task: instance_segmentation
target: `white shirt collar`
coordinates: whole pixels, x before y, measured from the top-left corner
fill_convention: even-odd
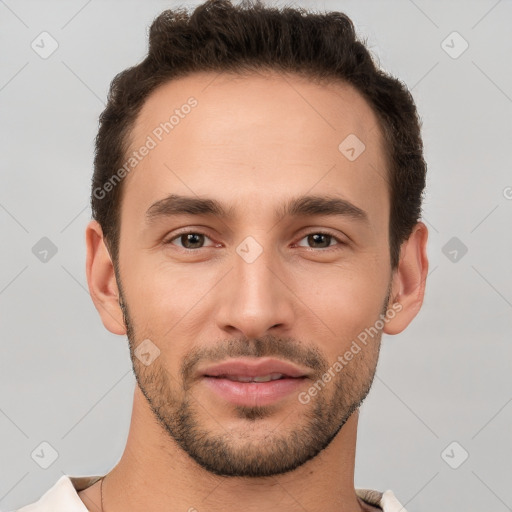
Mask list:
[[[36,502],[17,510],[16,512],[87,512],[87,509],[78,495],[78,492],[92,485],[104,475],[78,476],[62,475],[54,486],[50,489]],[[355,488],[356,495],[368,503],[382,508],[383,512],[407,512],[399,502],[392,491],[388,490],[381,492],[371,489]]]

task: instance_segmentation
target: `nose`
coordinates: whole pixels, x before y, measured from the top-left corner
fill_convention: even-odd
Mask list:
[[[243,335],[249,338],[256,338],[269,333],[269,331],[279,329],[280,334],[290,330],[294,321],[293,295],[289,284],[284,266],[280,264],[278,256],[272,250],[263,248],[257,259],[247,258],[242,251],[233,253],[233,268],[222,285],[222,291],[219,297],[217,313],[217,326],[230,335]],[[256,249],[251,246],[251,252]]]

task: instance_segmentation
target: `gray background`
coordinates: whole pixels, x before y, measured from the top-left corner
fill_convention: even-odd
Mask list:
[[[374,387],[361,410],[355,478],[356,487],[392,489],[408,511],[512,511],[512,391],[510,334],[512,330],[512,167],[511,163],[512,75],[510,65],[512,52],[511,1],[344,1],[296,2],[310,8],[346,11],[385,69],[400,77],[411,88],[421,114],[429,173],[423,219],[430,228],[429,246],[430,270],[423,309],[406,331],[396,336],[385,336]],[[147,26],[162,9],[178,5],[172,2],[83,0],[55,2],[0,0],[0,64],[1,154],[0,221],[1,228],[0,303],[2,349],[0,367],[0,510],[11,510],[35,500],[63,475],[104,474],[120,459],[128,431],[134,385],[126,339],[106,332],[89,296],[86,283],[84,229],[90,217],[89,200],[94,135],[110,81],[117,72],[140,61],[146,50]],[[60,45],[53,54],[44,60],[30,46],[46,30]],[[58,459],[46,470],[30,455],[46,441],[58,452]],[[41,262],[37,244],[45,236],[58,248]],[[469,48],[455,59],[464,44],[454,31],[467,41]]]

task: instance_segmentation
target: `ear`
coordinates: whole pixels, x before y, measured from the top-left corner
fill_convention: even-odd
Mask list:
[[[423,302],[428,268],[427,248],[428,230],[424,222],[418,222],[407,240],[401,245],[400,257],[398,268],[394,271],[392,281],[392,291],[387,309],[394,309],[396,313],[395,317],[390,317],[386,323],[383,332],[391,335],[400,333],[404,330],[418,313]]]
[[[86,232],[86,243],[87,251],[86,268],[87,280],[90,294],[96,308],[106,329],[115,334],[122,335],[126,334],[126,329],[124,322],[123,313],[119,304],[119,293],[114,271],[114,267],[105,243],[103,236],[102,228],[97,221],[93,220],[87,225]]]

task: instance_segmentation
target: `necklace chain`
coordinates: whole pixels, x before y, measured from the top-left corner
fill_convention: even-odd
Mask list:
[[[102,477],[100,483],[100,490],[101,508],[101,512],[104,512],[103,501],[103,481],[105,477]]]

